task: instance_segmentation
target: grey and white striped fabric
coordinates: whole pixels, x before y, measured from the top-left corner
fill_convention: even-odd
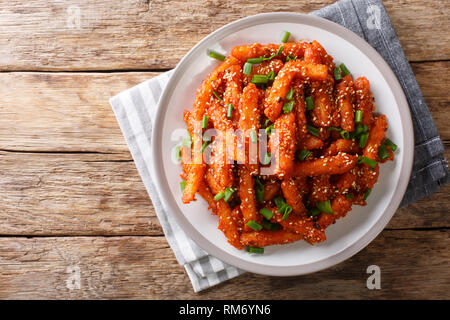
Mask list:
[[[413,172],[402,205],[410,203],[433,193],[442,185],[449,181],[448,167],[443,155],[444,148],[418,85],[383,5],[380,0],[342,0],[311,14],[326,18],[346,27],[365,39],[383,56],[397,76],[406,94],[410,107],[413,120],[416,146]],[[111,98],[110,103],[114,111],[133,158],[154,206],[166,237],[179,263],[184,266],[196,293],[226,280],[237,276],[244,272],[209,255],[188,238],[162,204],[150,175],[151,169],[150,153],[152,124],[157,106],[158,100],[171,75],[171,71],[142,83]]]

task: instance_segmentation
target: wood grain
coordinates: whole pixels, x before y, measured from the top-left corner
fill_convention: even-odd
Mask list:
[[[426,63],[412,63],[411,66],[418,82],[439,133],[442,139],[446,141],[450,141],[450,129],[448,125],[448,120],[450,116],[450,100],[448,92],[450,92],[450,82],[442,73],[450,73],[450,61],[440,61],[442,62]]]
[[[183,267],[178,265],[164,237],[103,237],[21,238],[0,238],[0,299],[107,299],[112,298],[135,299],[247,299],[337,299],[342,298],[365,299],[409,299],[450,299],[450,272],[449,229],[446,230],[422,231],[414,230],[394,231],[386,230],[373,241],[369,246],[353,257],[327,270],[304,276],[280,278],[249,274],[245,274],[198,294],[194,294]],[[366,283],[368,276],[366,270],[369,265],[378,265],[381,270],[381,290],[367,290]]]
[[[398,210],[385,230],[367,247],[355,256],[332,268],[306,276],[283,278],[246,274],[195,295],[183,267],[179,266],[165,239],[151,202],[136,169],[108,101],[111,96],[174,67],[181,57],[202,38],[217,28],[242,17],[270,11],[311,12],[335,1],[331,0],[296,1],[282,0],[273,5],[273,1],[223,0],[175,0],[171,1],[157,0],[94,1],[32,0],[26,2],[12,1],[3,2],[0,12],[0,188],[0,299],[265,299],[269,298],[284,299],[450,299],[449,238],[450,185],[443,186],[438,193]],[[450,158],[449,99],[450,43],[450,8],[439,1],[408,0],[404,1],[384,0],[385,5],[447,149],[445,155]],[[381,266],[382,290],[366,289],[366,267],[373,264]]]
[[[0,139],[0,149],[23,151],[93,152],[112,153],[128,153],[128,149],[108,101],[110,97],[160,73],[40,73],[13,73],[0,73]],[[413,64],[414,71],[442,138],[450,141],[450,129],[447,123],[450,101],[450,84],[446,77],[450,70],[450,61]]]
[[[297,1],[281,0],[274,5],[273,1],[213,0],[204,1],[198,0],[187,1],[183,0],[166,1],[162,0],[128,0],[124,1],[102,0],[98,1],[78,0],[68,2],[60,0],[32,0],[24,2],[13,0],[2,3],[0,14],[0,46],[2,54],[0,58],[0,70],[125,70],[173,68],[183,55],[201,39],[218,28],[237,19],[254,14],[273,11],[301,12],[306,13],[316,10],[334,2],[334,0]],[[434,60],[450,59],[449,36],[450,22],[450,8],[438,0],[431,1],[411,0],[406,1],[386,0],[384,3],[391,18],[407,56],[411,61]]]

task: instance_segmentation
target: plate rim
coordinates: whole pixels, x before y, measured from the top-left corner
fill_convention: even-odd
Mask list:
[[[398,208],[408,185],[413,163],[414,140],[412,120],[407,100],[403,90],[395,74],[379,53],[366,41],[350,30],[338,24],[323,18],[307,14],[290,12],[269,12],[246,17],[236,20],[221,27],[208,35],[201,40],[180,60],[163,91],[159,100],[152,132],[152,173],[158,194],[163,206],[171,212],[182,229],[198,245],[209,254],[231,265],[243,270],[259,274],[274,276],[290,276],[301,275],[316,272],[333,266],[346,260],[360,251],[376,238],[386,226]],[[233,29],[249,27],[263,23],[283,23],[282,19],[291,20],[294,18],[299,20],[294,22],[319,28],[345,39],[361,51],[375,66],[379,71],[392,91],[393,97],[397,104],[399,113],[402,120],[403,146],[403,162],[396,164],[402,166],[394,193],[384,212],[380,215],[371,228],[360,238],[342,250],[322,260],[294,266],[277,266],[258,264],[243,260],[223,250],[208,240],[194,227],[190,223],[174,201],[169,200],[174,195],[170,192],[167,180],[163,172],[163,162],[160,150],[162,146],[162,136],[157,137],[162,130],[166,112],[160,105],[167,104],[174,82],[182,73],[184,65],[191,59],[202,44],[212,38],[224,32],[232,33]]]

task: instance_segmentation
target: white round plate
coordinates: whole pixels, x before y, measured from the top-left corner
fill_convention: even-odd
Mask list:
[[[327,20],[313,16],[295,13],[267,13],[241,19],[227,25],[212,33],[198,43],[179,63],[165,88],[159,103],[152,135],[153,172],[158,190],[164,206],[174,217],[183,230],[201,247],[210,254],[233,266],[255,273],[279,276],[301,275],[321,270],[341,262],[361,250],[377,236],[387,224],[398,207],[406,189],[411,172],[413,157],[413,129],[408,105],[400,85],[394,74],[380,55],[366,42],[348,29]],[[228,55],[233,46],[256,43],[279,43],[283,30],[291,31],[291,39],[317,40],[334,58],[336,63],[344,62],[354,77],[364,76],[369,79],[376,106],[376,112],[387,115],[389,126],[387,136],[399,146],[395,161],[381,165],[379,179],[371,194],[365,207],[355,206],[344,219],[339,220],[326,230],[327,241],[313,246],[303,241],[280,246],[266,247],[264,255],[252,255],[243,250],[239,251],[229,244],[221,231],[217,230],[218,218],[210,214],[206,202],[197,195],[198,200],[187,205],[181,202],[180,180],[181,166],[172,160],[174,147],[180,142],[179,137],[172,137],[176,129],[184,128],[183,111],[192,108],[196,91],[202,81],[219,63],[206,55],[207,49],[212,49]]]

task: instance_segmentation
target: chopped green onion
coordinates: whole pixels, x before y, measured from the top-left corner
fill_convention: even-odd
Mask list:
[[[250,75],[252,71],[253,64],[249,62],[246,62],[243,67],[243,73],[246,75]]]
[[[347,67],[346,67],[344,63],[341,63],[340,65],[340,69],[345,76],[350,74],[350,72]]]
[[[288,100],[292,100],[293,98],[294,91],[293,88],[290,88],[289,92],[287,93],[286,98]]]
[[[307,211],[307,215],[311,217],[314,217],[318,215],[318,213],[319,215],[321,211],[316,207],[315,207],[313,208],[312,208]]]
[[[260,189],[257,189],[255,190],[256,196],[257,201],[262,202],[264,201],[264,188]]]
[[[357,125],[354,131],[353,130],[354,136],[358,136],[362,133],[364,132],[363,127],[361,124],[357,124]]]
[[[267,57],[262,58],[264,59],[264,61],[270,60],[278,55],[278,53],[274,54],[272,54],[272,55],[266,58]]]
[[[286,205],[286,204],[285,200],[281,197],[276,197],[274,200],[276,206],[281,209],[282,207]]]
[[[180,161],[181,159],[181,146],[176,146],[175,151],[175,156],[177,161]]]
[[[271,161],[271,155],[270,153],[266,153],[262,162],[263,165],[268,165]]]
[[[251,82],[251,83],[258,84],[266,84],[268,81],[268,76],[266,75],[253,75]]]
[[[248,247],[247,251],[250,253],[257,254],[263,254],[264,252],[264,248],[256,247]]]
[[[264,219],[263,218],[260,222],[260,223],[263,228],[263,229],[270,230],[272,229],[272,224],[271,222]]]
[[[266,127],[265,132],[266,130],[266,134],[270,135],[272,131],[274,128],[274,124],[269,125],[271,126]]]
[[[309,96],[305,98],[306,106],[306,110],[313,110],[315,106],[314,107],[314,102],[312,97],[310,96]]]
[[[336,131],[341,132],[342,129],[338,127],[331,126],[326,129],[329,131]]]
[[[296,158],[301,161],[305,161],[311,154],[312,156],[312,152],[307,150],[307,148],[306,150],[305,148],[300,151],[296,153]]]
[[[362,119],[362,110],[357,110],[355,113],[355,123],[361,123]]]
[[[224,61],[226,57],[223,55],[215,51],[210,49],[210,50],[207,51],[208,55],[213,58],[221,61]]]
[[[284,31],[282,35],[282,37],[281,42],[284,43],[288,42],[289,36],[290,38],[291,33],[287,31]]]
[[[260,58],[253,58],[247,59],[247,63],[254,64],[259,64],[263,62],[266,58],[262,57],[258,57]]]
[[[283,214],[282,220],[287,220],[289,216],[292,211],[292,207],[290,205],[286,205],[283,209],[284,213]]]
[[[288,113],[290,113],[293,109],[294,105],[294,101],[290,101],[286,103],[283,106],[283,112],[287,114]]]
[[[372,189],[368,189],[364,192],[363,199],[364,200],[366,200],[368,198],[372,191]]]
[[[208,127],[209,116],[207,115],[203,115],[202,124],[202,129],[207,129]]]
[[[205,141],[202,146],[201,151],[201,153],[205,153],[204,152],[206,148],[211,142],[212,141]]]
[[[398,146],[389,139],[385,139],[385,143],[394,153],[397,150]]]
[[[255,189],[256,197],[257,201],[262,202],[264,201],[264,186],[258,178],[255,178]]]
[[[369,135],[369,133],[362,133],[360,136],[359,143],[359,147],[364,148],[366,146]]]
[[[307,125],[307,128],[308,132],[315,136],[318,136],[319,134],[319,129],[316,128],[310,125]]]
[[[264,216],[267,220],[270,220],[273,216],[274,214],[270,209],[266,208],[262,208],[260,211],[260,214]]]
[[[283,52],[284,46],[280,46],[275,56],[278,56]]]
[[[334,214],[334,213],[331,206],[330,200],[326,200],[328,201],[317,202],[316,207],[322,212],[328,214]]]
[[[350,138],[350,133],[344,130],[342,130],[341,129],[340,134],[343,139],[349,140]]]
[[[223,191],[220,192],[214,196],[214,200],[217,201],[218,201],[224,197],[225,196],[225,192]]]
[[[264,229],[272,231],[275,231],[279,230],[279,224],[277,223],[272,223],[264,219],[259,223],[263,226]]]
[[[275,74],[273,70],[271,70],[267,75],[269,81],[273,81],[275,78]]]
[[[259,231],[262,229],[262,226],[258,223],[252,220],[251,220],[247,222],[246,225],[254,230]]]
[[[256,188],[264,188],[264,186],[258,177],[255,177],[255,180]]]
[[[286,220],[289,215],[292,211],[292,207],[288,205],[282,197],[276,197],[274,200],[275,204],[279,209],[278,208],[278,212],[283,214],[283,220]]]
[[[335,67],[334,70],[334,77],[336,81],[341,80],[342,78],[341,72],[339,68],[337,67]]]
[[[224,192],[224,199],[227,203],[228,202],[234,193],[236,191],[233,188],[229,187],[227,187]]]
[[[264,58],[265,62],[267,60],[271,60],[271,59],[280,55],[281,54],[280,49],[279,49],[276,54],[273,54],[267,58]]]
[[[222,101],[222,98],[216,93],[218,92],[213,91],[213,95],[220,101]]]
[[[378,155],[380,159],[380,160],[384,160],[388,158],[389,158],[389,154],[387,149],[385,145],[383,144],[382,146],[381,144],[378,150]]]
[[[186,181],[184,180],[180,182],[180,188],[183,193],[184,190],[186,185]]]
[[[286,58],[286,62],[293,60],[296,60],[297,58],[297,57],[292,55],[288,55]]]
[[[232,119],[233,115],[233,104],[230,103],[228,106],[227,113],[227,117],[228,119]]]
[[[359,156],[358,159],[358,164],[362,164],[361,163],[368,165],[374,169],[377,164],[377,162],[369,158],[365,157],[363,157]]]
[[[235,191],[233,188],[227,187],[224,192],[224,201],[228,202],[232,196]]]
[[[347,195],[345,196],[347,200],[352,200],[353,198],[353,194],[351,193],[347,193],[349,194],[345,194]]]
[[[270,120],[269,119],[265,119],[264,123],[264,127],[266,127],[270,124]]]
[[[282,53],[283,47],[284,46],[280,46],[276,54],[272,54],[272,55],[268,57],[264,57],[262,56],[257,58],[253,58],[247,59],[247,61],[245,62],[252,64],[259,64],[263,62],[264,61],[270,60],[275,57],[280,55]]]
[[[274,58],[275,57],[279,56],[281,53],[280,49],[278,49],[277,53],[273,54],[267,58],[264,58],[264,60],[270,60]]]
[[[368,127],[366,126],[367,125],[357,124],[355,129],[356,130],[351,133],[351,137],[354,138],[358,137],[363,133],[369,132],[368,131]]]

